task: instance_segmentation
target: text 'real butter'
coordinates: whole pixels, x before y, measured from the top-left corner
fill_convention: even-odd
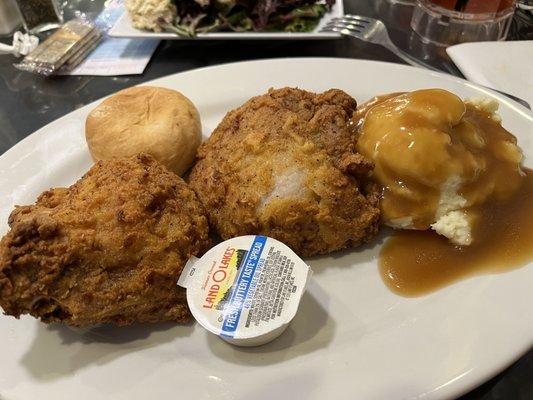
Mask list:
[[[274,239],[263,236],[243,236],[226,240],[211,249],[200,258],[192,257],[186,264],[177,284],[187,289],[187,299],[190,310],[197,321],[206,329],[233,344],[243,346],[257,346],[268,342],[279,336],[286,328],[295,315],[307,283],[312,273],[309,267],[286,245]]]

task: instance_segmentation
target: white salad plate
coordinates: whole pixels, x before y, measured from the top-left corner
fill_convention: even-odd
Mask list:
[[[233,347],[196,324],[182,326],[170,323],[124,327],[101,326],[81,331],[58,325],[48,326],[26,315],[19,320],[0,315],[0,399],[5,400],[47,400],[70,399],[82,400],[191,399],[449,399],[461,395],[503,370],[533,346],[533,263],[507,273],[474,277],[421,297],[405,298],[392,293],[381,280],[377,264],[378,253],[385,236],[368,246],[307,260],[315,273],[295,318],[284,335],[269,344],[255,348]],[[178,90],[190,98],[200,110],[204,136],[208,136],[228,111],[273,87],[295,86],[313,91],[341,88],[361,102],[378,94],[436,87],[447,89],[462,97],[487,96],[498,99],[504,126],[517,136],[530,167],[533,154],[533,113],[501,95],[455,77],[401,65],[361,60],[322,58],[294,58],[236,63],[194,70],[161,78],[148,83]],[[92,165],[84,138],[84,121],[96,102],[79,109],[44,127],[22,141],[0,157],[0,234],[7,231],[7,218],[14,205],[33,203],[41,192],[51,187],[71,185]]]
[[[342,34],[333,32],[319,32],[325,25],[334,18],[340,17],[344,15],[342,0],[337,0],[329,12],[327,12],[319,22],[314,31],[310,32],[223,32],[200,33],[193,38],[182,37],[174,33],[164,32],[159,33],[136,29],[132,25],[131,18],[126,10],[108,32],[111,37],[128,38],[178,40],[261,40],[268,39],[272,40],[303,39],[327,39],[340,38]]]

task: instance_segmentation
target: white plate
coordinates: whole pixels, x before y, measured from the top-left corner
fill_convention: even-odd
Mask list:
[[[531,347],[533,336],[533,265],[503,274],[482,276],[466,280],[424,297],[404,298],[391,293],[384,285],[377,270],[376,259],[380,247],[379,242],[372,247],[342,252],[309,260],[315,274],[295,320],[282,336],[270,344],[255,349],[239,349],[229,345],[197,325],[185,326],[166,324],[120,328],[106,327],[81,332],[62,327],[49,327],[29,317],[19,320],[0,316],[0,397],[5,400],[74,398],[78,400],[170,398],[201,399],[330,399],[439,399],[455,397],[478,385],[510,364]],[[321,91],[334,87],[343,89],[360,101],[381,93],[436,87],[448,89],[464,97],[484,95],[498,98],[504,125],[516,135],[529,160],[533,154],[533,115],[526,109],[501,96],[462,80],[441,74],[399,65],[347,59],[306,58],[268,60],[231,64],[196,70],[159,79],[150,83],[180,90],[197,105],[201,114],[205,135],[209,135],[227,111],[271,87],[296,86],[314,91]],[[71,184],[92,165],[83,136],[84,121],[94,102],[42,128],[0,157],[0,218],[4,231],[7,216],[14,204],[32,203],[40,192],[51,187]]]
[[[467,79],[479,84],[504,91],[523,99],[533,106],[533,40],[527,41],[504,41],[463,43],[446,48],[448,54]]]
[[[254,32],[218,32],[199,34],[194,38],[187,38],[181,37],[173,33],[165,32],[158,33],[136,29],[132,26],[131,19],[128,12],[124,12],[109,32],[110,37],[156,39],[177,40],[245,40],[255,39],[259,40],[266,39],[278,40],[295,39],[329,39],[342,37],[339,33],[328,33],[319,31],[332,19],[343,16],[343,0],[337,0],[329,12],[325,14],[314,31],[305,33],[271,32],[266,33]]]

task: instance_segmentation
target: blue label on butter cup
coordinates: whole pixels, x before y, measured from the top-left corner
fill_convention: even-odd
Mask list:
[[[267,240],[265,236],[255,236],[254,240],[247,254],[242,267],[239,272],[238,278],[233,285],[231,298],[224,311],[224,318],[221,330],[221,336],[233,337],[241,316],[242,310],[245,304],[259,261]]]

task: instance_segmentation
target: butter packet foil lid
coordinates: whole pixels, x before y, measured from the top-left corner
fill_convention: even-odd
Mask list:
[[[307,283],[312,274],[310,268],[286,245],[274,239],[263,236],[243,236],[224,241],[207,252],[200,259],[193,257],[187,262],[177,284],[186,288],[188,305],[194,317],[203,327],[233,344],[241,346],[257,346],[275,339],[285,330],[296,313]]]
[[[93,47],[101,38],[101,32],[91,23],[80,19],[76,19],[68,22],[50,36],[33,51],[29,54],[19,63],[14,65],[18,69],[47,76],[53,74],[59,70],[62,66],[72,64],[73,60],[77,62],[81,61],[80,54],[87,54],[86,50]]]

